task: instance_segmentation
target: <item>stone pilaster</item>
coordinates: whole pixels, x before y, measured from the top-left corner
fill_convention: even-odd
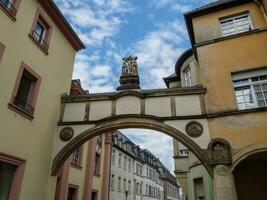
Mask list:
[[[225,165],[218,165],[214,167],[214,178],[213,182],[214,196],[214,200],[237,200],[237,196],[235,186],[234,179],[229,167]]]

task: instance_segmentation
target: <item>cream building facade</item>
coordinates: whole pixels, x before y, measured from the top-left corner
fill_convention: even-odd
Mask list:
[[[110,200],[124,199],[133,200],[157,200],[178,199],[179,193],[178,195],[179,187],[176,182],[175,178],[161,162],[152,153],[147,150],[142,149],[134,143],[123,134],[118,131],[113,134],[113,145],[111,159],[110,190]]]
[[[51,178],[50,173],[50,169],[53,142],[60,110],[60,95],[69,91],[73,68],[75,53],[85,47],[52,1],[46,0],[42,1],[32,0],[18,0],[16,1],[0,1],[0,20],[1,24],[0,37],[0,67],[1,71],[0,76],[1,91],[0,100],[0,124],[1,128],[0,153],[0,199],[24,200],[37,199],[52,199],[46,195],[48,191],[52,192],[48,186]]]

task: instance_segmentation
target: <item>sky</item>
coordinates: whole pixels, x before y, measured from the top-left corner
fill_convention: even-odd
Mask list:
[[[86,46],[85,50],[79,52],[76,56],[73,75],[73,79],[80,79],[84,89],[88,89],[90,93],[110,92],[114,91],[118,85],[122,62],[122,57],[131,55],[138,56],[138,67],[141,86],[142,89],[166,88],[162,78],[167,76],[173,73],[176,60],[190,45],[184,20],[183,13],[192,9],[208,3],[213,0],[74,0],[54,0],[62,12]],[[172,157],[171,138],[161,134],[157,137],[154,137],[156,133],[149,130],[141,130],[138,129],[126,131],[130,138],[142,143],[141,147],[149,149],[153,153],[160,156],[160,158],[169,169],[173,170],[173,162],[169,163]],[[138,133],[142,139],[137,139],[134,133]],[[165,148],[158,148],[159,145]]]

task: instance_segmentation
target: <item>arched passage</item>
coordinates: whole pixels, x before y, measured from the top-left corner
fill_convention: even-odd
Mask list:
[[[249,146],[241,150],[234,155],[233,160],[232,172],[234,176],[237,194],[239,200],[243,200],[258,199],[260,200],[267,199],[267,195],[266,191],[267,185],[267,175],[266,171],[267,167],[267,145],[260,144],[256,145]]]
[[[212,177],[212,170],[208,164],[208,157],[206,151],[200,148],[200,146],[182,132],[171,126],[166,124],[163,122],[152,117],[130,116],[123,116],[125,117],[107,118],[102,120],[93,127],[88,129],[84,131],[74,138],[59,151],[53,160],[52,171],[52,175],[55,176],[60,168],[63,164],[66,159],[70,156],[72,152],[82,144],[89,140],[95,136],[101,134],[114,131],[119,129],[132,128],[144,128],[158,131],[168,135],[179,141],[186,146],[187,146],[190,151],[194,153],[194,154],[200,161]]]

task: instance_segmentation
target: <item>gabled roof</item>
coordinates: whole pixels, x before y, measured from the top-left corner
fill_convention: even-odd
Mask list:
[[[56,5],[53,0],[38,0],[38,1],[43,8],[57,26],[73,47],[76,51],[78,51],[82,49],[85,49],[85,46],[66,19]]]
[[[195,43],[194,31],[193,29],[192,18],[199,16],[205,15],[210,13],[226,9],[232,7],[236,6],[250,2],[254,1],[252,0],[220,0],[213,2],[204,6],[194,9],[188,12],[184,13],[184,16],[186,24],[190,39],[192,47],[194,47]]]

